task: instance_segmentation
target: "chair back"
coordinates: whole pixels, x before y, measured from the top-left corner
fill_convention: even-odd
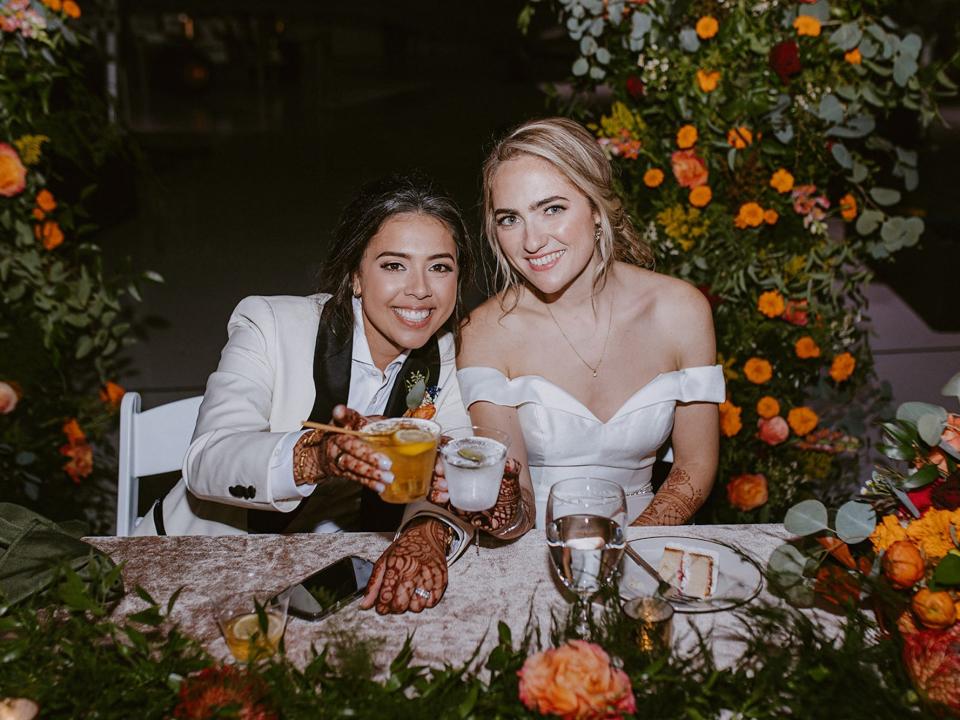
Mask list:
[[[128,536],[138,522],[139,478],[179,470],[193,436],[202,396],[193,397],[166,404],[141,412],[141,396],[136,392],[129,391],[124,394],[120,409],[120,441],[116,531],[118,536]]]

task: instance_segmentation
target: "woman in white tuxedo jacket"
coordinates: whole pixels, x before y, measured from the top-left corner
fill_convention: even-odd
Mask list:
[[[210,376],[180,483],[141,521],[134,534],[220,534],[357,530],[403,530],[377,564],[364,603],[383,612],[418,611],[439,601],[446,585],[446,559],[455,557],[467,545],[469,522],[426,502],[406,507],[381,502],[378,495],[392,479],[390,460],[353,436],[300,429],[305,419],[359,427],[369,415],[399,416],[408,406],[410,389],[421,378],[428,389],[423,402],[433,401],[435,419],[444,429],[469,424],[455,376],[455,340],[461,321],[460,286],[472,267],[467,233],[455,204],[418,176],[394,176],[365,187],[344,211],[321,275],[327,293],[304,297],[247,297],[237,306],[228,324],[228,339],[217,370]],[[500,517],[516,514],[518,487],[515,471],[498,504]]]

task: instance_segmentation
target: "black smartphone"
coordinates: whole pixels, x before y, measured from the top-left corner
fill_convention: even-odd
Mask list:
[[[311,620],[319,620],[347,605],[362,594],[372,573],[374,563],[357,556],[346,556],[323,568],[300,582],[286,589],[282,594],[289,595],[289,613],[301,618]]]

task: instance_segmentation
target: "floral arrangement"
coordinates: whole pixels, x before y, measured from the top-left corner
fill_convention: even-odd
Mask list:
[[[572,113],[581,114],[615,164],[630,212],[656,253],[658,269],[699,286],[713,306],[728,395],[721,407],[721,465],[711,513],[722,521],[769,521],[805,494],[829,498],[856,467],[860,436],[876,402],[861,290],[870,277],[865,260],[888,258],[919,240],[925,224],[901,199],[918,186],[917,152],[890,139],[890,115],[913,115],[922,126],[937,118],[935,98],[956,88],[939,66],[921,66],[922,38],[901,30],[889,16],[890,1],[876,0],[830,3],[825,0],[698,0],[684,4],[659,0],[558,0],[553,3],[579,55],[571,68],[577,84]],[[611,97],[602,109],[585,106],[583,99]],[[521,18],[529,22],[533,4]]]
[[[101,531],[109,528],[115,480],[115,453],[102,450],[104,434],[113,428],[123,390],[115,381],[120,351],[132,336],[122,303],[126,298],[139,299],[138,283],[131,277],[107,278],[100,249],[89,238],[93,229],[81,202],[92,190],[64,182],[65,168],[84,167],[93,171],[105,155],[118,147],[118,134],[105,123],[106,110],[86,88],[85,68],[75,59],[86,39],[77,26],[82,10],[74,0],[11,0],[0,7],[0,301],[0,468],[6,485],[3,498],[40,508],[52,517],[76,517],[79,511]],[[147,279],[160,280],[156,274],[146,273]]]

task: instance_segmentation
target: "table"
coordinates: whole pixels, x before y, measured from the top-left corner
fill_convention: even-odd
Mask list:
[[[312,644],[321,649],[329,638],[345,631],[386,640],[377,653],[378,662],[388,662],[399,650],[408,634],[415,633],[415,661],[436,666],[466,662],[484,638],[483,658],[497,642],[496,621],[505,621],[519,640],[531,616],[548,632],[551,611],[565,612],[568,604],[553,576],[543,532],[535,530],[516,541],[495,547],[470,548],[450,569],[448,589],[437,607],[415,614],[379,616],[373,610],[361,611],[357,602],[319,623],[290,618],[285,638],[288,657],[300,666],[310,659]],[[375,560],[391,541],[389,535],[370,533],[345,533],[324,535],[260,535],[217,537],[94,537],[85,540],[124,565],[123,578],[128,591],[138,584],[162,604],[180,587],[184,588],[171,615],[186,632],[201,641],[215,657],[230,657],[215,620],[217,608],[226,598],[263,591],[273,594],[349,553]],[[726,542],[743,550],[764,565],[772,552],[788,535],[781,524],[771,525],[730,525],[629,528],[628,539],[664,535],[684,535]],[[694,645],[693,627],[715,633],[714,648],[718,662],[723,666],[738,658],[737,643],[723,636],[725,630],[735,630],[736,621],[731,613],[675,616],[675,642],[682,650]],[[118,616],[131,614],[145,607],[144,601],[129,591],[116,610]],[[765,587],[758,599],[772,601]]]

